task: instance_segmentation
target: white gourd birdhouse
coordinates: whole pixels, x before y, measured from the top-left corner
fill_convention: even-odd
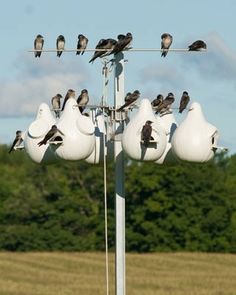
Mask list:
[[[81,160],[86,158],[92,153],[95,144],[94,125],[90,117],[81,114],[77,105],[77,101],[73,98],[69,98],[66,103],[64,110],[57,124],[58,129],[65,135],[60,135],[63,142],[54,147],[56,155],[65,160]]]
[[[191,105],[186,117],[174,133],[171,141],[174,154],[176,155],[178,159],[191,162],[206,162],[213,158],[216,148],[217,150],[218,131],[216,127],[206,121],[199,103],[193,102]]]
[[[166,134],[164,130],[160,124],[158,119],[153,113],[150,101],[147,99],[142,99],[140,105],[139,109],[137,113],[131,120],[128,124],[124,131],[122,138],[122,145],[124,150],[129,157],[135,160],[146,161],[155,161],[159,159],[163,154],[165,150],[167,142],[166,138]],[[141,137],[141,132],[144,125],[147,120],[152,121],[152,134],[153,140],[151,140],[147,147],[144,144]]]
[[[49,107],[46,103],[42,103],[39,107],[36,118],[30,125],[25,135],[24,140],[24,145],[26,152],[33,161],[37,163],[52,163],[56,161],[56,157],[51,149],[49,144],[43,145],[39,147],[38,144],[44,137],[51,128],[54,123],[55,125],[55,119],[52,114]]]
[[[173,113],[169,113],[162,116],[158,117],[161,125],[165,131],[166,135],[167,143],[165,150],[163,154],[156,162],[157,164],[170,163],[176,163],[177,161],[176,157],[173,155],[171,141],[173,135],[177,127],[177,124],[174,116]]]

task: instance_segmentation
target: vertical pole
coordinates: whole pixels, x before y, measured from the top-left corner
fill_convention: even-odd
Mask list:
[[[124,180],[124,157],[120,137],[124,128],[123,121],[117,122],[116,120],[115,127],[115,132],[116,134],[114,144],[115,170],[115,199],[116,221],[116,258],[115,262],[116,272],[116,295],[126,295],[125,266],[125,203]],[[114,102],[115,108],[121,106],[124,102],[124,56],[122,51],[115,56],[115,85]]]

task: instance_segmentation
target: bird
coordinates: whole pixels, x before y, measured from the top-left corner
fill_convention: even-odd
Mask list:
[[[168,33],[163,33],[161,36],[162,41],[161,42],[161,46],[162,52],[161,56],[163,57],[167,57],[166,56],[168,52],[168,48],[169,49],[172,43],[173,39],[173,37]]]
[[[141,135],[141,139],[144,143],[144,146],[147,147],[148,147],[149,141],[155,139],[151,136],[152,132],[152,127],[151,125],[153,122],[149,120],[147,120],[145,124],[142,128]]]
[[[101,39],[96,46],[96,49],[105,49],[103,50],[95,50],[93,57],[90,59],[89,63],[93,62],[96,58],[104,56],[107,52],[109,52],[113,49],[117,42],[117,41],[111,38],[107,38],[109,39]]]
[[[189,103],[190,99],[190,98],[187,91],[183,91],[183,92],[180,102],[179,109],[179,113],[182,113],[185,108],[186,108],[188,103]]]
[[[121,34],[117,36],[118,41],[114,47],[114,48],[110,53],[110,54],[114,54],[115,55],[122,51],[122,50],[127,49],[128,49],[131,44],[131,43],[133,39],[132,35],[129,31],[126,35],[123,35]]]
[[[154,99],[151,103],[151,104],[153,108],[153,109],[158,110],[158,108],[161,104],[163,102],[163,98],[164,99],[162,94],[158,94],[156,98],[157,99]]]
[[[163,114],[169,111],[169,110],[171,106],[175,100],[173,93],[170,92],[160,105],[158,108],[159,109],[155,112],[158,113]]]
[[[75,91],[73,89],[69,89],[67,92],[65,97],[63,103],[61,110],[62,112],[64,110],[65,106],[66,103],[68,99],[72,97],[73,98],[75,98]]]
[[[65,39],[63,35],[59,35],[56,41],[57,52],[57,56],[60,57],[65,47]]]
[[[129,107],[130,107],[135,104],[135,103],[138,99],[140,97],[140,93],[139,90],[136,90],[132,93],[128,92],[125,97],[125,102],[121,107],[116,110],[117,111],[121,111],[126,108]]]
[[[45,145],[46,145],[48,140],[52,138],[57,132],[64,136],[64,134],[58,129],[56,125],[52,125],[51,129],[48,131],[43,140],[38,143],[38,146]]]
[[[34,42],[34,50],[38,50],[34,52],[36,58],[38,57],[40,58],[42,52],[41,50],[43,49],[44,41],[43,36],[39,34],[38,34],[35,39]]]
[[[192,43],[192,44],[188,46],[190,52],[191,51],[200,51],[204,49],[206,50],[207,48],[207,46],[205,42],[201,40],[198,40]]]
[[[78,41],[77,46],[78,52],[77,50],[76,55],[81,55],[79,54],[83,55],[88,43],[88,38],[83,35],[84,34],[79,34],[78,37]]]
[[[85,107],[89,101],[88,89],[87,91],[87,89],[83,89],[78,97],[77,102],[77,103],[79,107],[80,112],[82,113],[85,108]]]
[[[18,130],[16,132],[16,136],[10,149],[9,152],[10,154],[15,148],[15,147],[19,146],[23,141],[22,136],[22,131]]]
[[[53,98],[52,96],[51,102],[53,109],[54,113],[55,111],[56,118],[59,118],[60,116],[60,111],[61,101],[60,101],[62,97],[62,95],[58,93],[59,94],[56,94]]]

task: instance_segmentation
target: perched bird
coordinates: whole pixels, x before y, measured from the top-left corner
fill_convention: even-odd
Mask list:
[[[64,136],[64,134],[58,129],[56,125],[52,125],[51,129],[48,132],[45,136],[43,140],[38,143],[38,146],[45,145],[46,145],[48,140],[52,138],[56,133],[59,133]]]
[[[62,97],[62,95],[60,94],[56,94],[53,98],[52,96],[51,102],[53,109],[54,113],[55,111],[56,118],[59,118],[60,116],[60,111],[61,101],[60,101]]]
[[[114,54],[115,55],[122,51],[123,50],[129,48],[129,47],[131,44],[133,38],[131,33],[129,32],[125,35],[121,35],[123,34],[118,35],[118,41],[114,47],[114,48],[110,53],[110,54]]]
[[[34,49],[38,51],[36,51],[34,52],[35,56],[35,57],[39,57],[40,58],[42,52],[41,50],[43,49],[44,41],[43,36],[39,34],[36,37],[35,41],[34,39]]]
[[[146,147],[148,147],[149,141],[155,139],[151,136],[152,132],[152,127],[151,125],[153,122],[149,120],[147,120],[145,124],[142,128],[141,135],[141,140],[143,140],[145,148]]]
[[[190,100],[190,98],[187,91],[184,91],[181,98],[179,109],[179,113],[182,113],[183,111],[187,106]]]
[[[65,97],[63,103],[61,111],[63,111],[65,107],[65,105],[68,99],[72,97],[73,98],[75,98],[75,91],[71,89],[70,88],[67,92]]]
[[[125,97],[124,100],[126,102],[128,102],[130,98],[130,96],[133,94],[130,92],[128,92]]]
[[[113,49],[117,42],[116,40],[110,38],[108,39],[101,39],[98,43],[96,47],[96,49],[105,49],[103,50],[97,50],[95,51],[93,56],[90,60],[89,63],[93,62],[96,58],[104,56],[107,52],[109,52]]]
[[[158,108],[161,104],[163,102],[163,98],[164,99],[162,94],[158,94],[156,98],[157,99],[154,99],[151,103],[152,107],[156,110],[158,110]]]
[[[117,111],[121,111],[126,108],[129,107],[130,107],[135,104],[135,103],[138,99],[140,96],[140,92],[137,90],[136,89],[133,93],[129,93],[129,91],[126,95],[125,100],[125,104],[123,104],[119,109],[118,107]]]
[[[80,112],[82,113],[85,108],[85,107],[89,101],[89,97],[87,89],[84,89],[80,92],[82,93],[78,96],[77,103],[79,107]]]
[[[14,147],[18,147],[23,141],[22,136],[22,131],[18,130],[16,132],[16,136],[10,149],[9,152],[10,153],[16,148]]]
[[[63,35],[59,35],[56,41],[57,55],[59,57],[60,57],[65,47],[65,39]]]
[[[200,51],[204,49],[206,50],[207,48],[207,46],[205,42],[201,40],[198,40],[192,43],[192,44],[188,46],[190,52],[191,51]]]
[[[163,57],[167,57],[166,56],[168,52],[168,48],[169,49],[172,43],[173,39],[171,35],[167,33],[165,33],[161,35],[161,40],[162,38],[161,45],[162,52],[161,56]]]
[[[83,55],[88,43],[88,38],[86,38],[83,34],[79,34],[78,37],[78,41],[77,46],[78,52],[77,50],[76,55],[80,55],[81,52],[81,55]]]
[[[173,93],[170,92],[160,105],[158,108],[158,109],[156,113],[160,113],[163,114],[169,111],[169,110],[171,106],[175,100]]]

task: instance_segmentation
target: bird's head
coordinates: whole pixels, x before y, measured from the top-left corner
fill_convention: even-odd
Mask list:
[[[139,95],[140,95],[140,94],[139,90],[136,90],[132,93]]]
[[[21,130],[17,130],[16,132],[16,136],[17,134],[18,136],[22,134],[22,131]]]
[[[147,120],[145,124],[151,125],[153,122],[149,120]]]
[[[40,33],[39,35],[38,33],[37,38],[43,38],[43,37]]]
[[[88,90],[87,89],[83,89],[81,92],[81,94],[88,94]]]
[[[62,95],[58,93],[56,96],[60,99],[62,98]]]
[[[188,95],[188,92],[187,91],[183,91],[183,95]]]
[[[132,35],[129,31],[126,35],[126,37],[132,38]]]

